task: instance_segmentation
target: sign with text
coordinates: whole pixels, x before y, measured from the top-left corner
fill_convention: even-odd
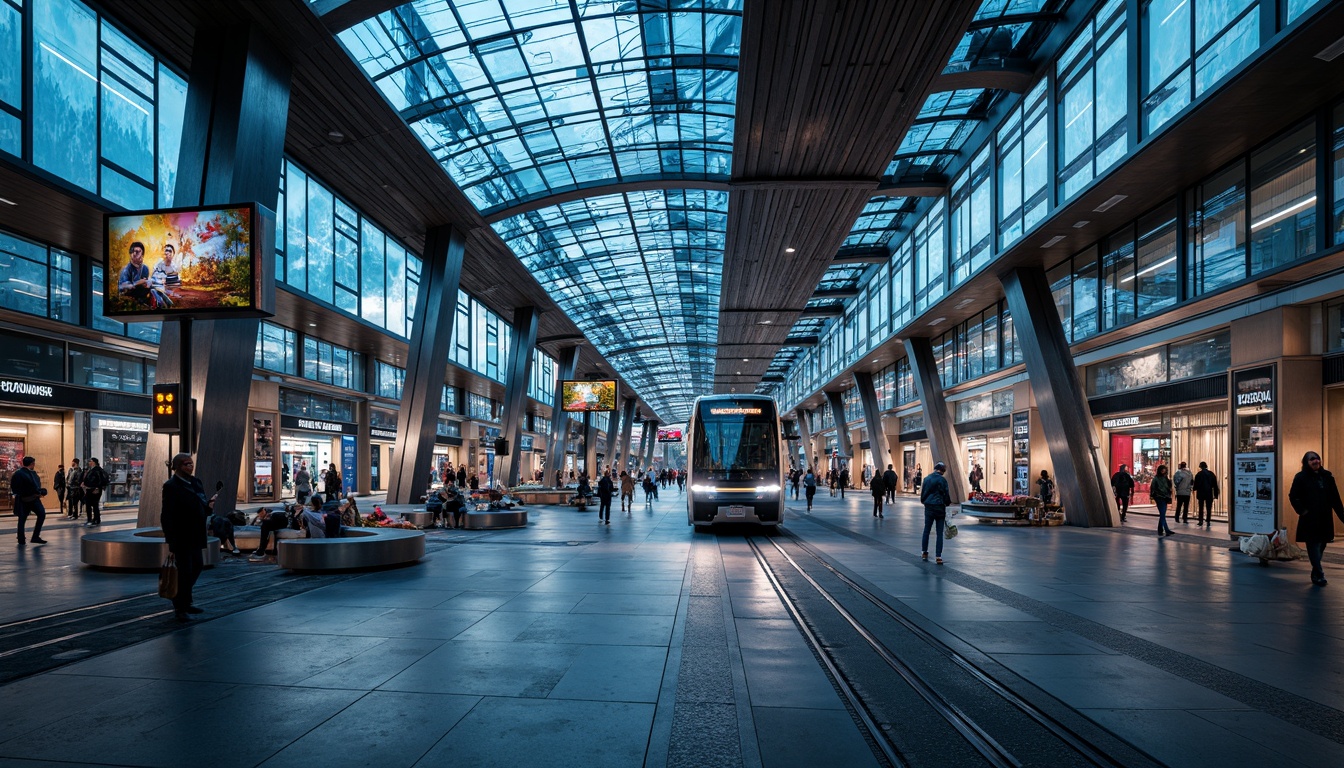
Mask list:
[[[1277,467],[1275,408],[1275,367],[1271,365],[1233,372],[1233,429],[1234,447],[1229,507],[1230,513],[1230,533],[1240,535],[1272,532],[1278,528],[1276,479]]]
[[[303,431],[337,435],[342,434],[354,435],[358,433],[358,425],[344,422],[337,422],[311,418],[286,415],[281,415],[281,429],[289,431]]]

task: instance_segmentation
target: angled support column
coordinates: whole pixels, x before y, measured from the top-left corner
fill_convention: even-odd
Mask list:
[[[804,469],[808,468],[817,469],[814,465],[814,448],[812,443],[811,424],[812,411],[797,410],[800,437],[803,454]]]
[[[642,421],[641,434],[637,451],[635,455],[636,461],[636,469],[646,468],[647,464],[645,460],[645,455],[650,452],[649,442],[650,440],[650,422]]]
[[[1102,461],[1094,422],[1054,302],[1044,270],[1040,268],[1017,268],[1000,278],[1014,323],[1055,472],[1060,501],[1069,524],[1087,527],[1111,526],[1116,512],[1109,488],[1109,476]]]
[[[619,451],[619,436],[622,425],[622,411],[619,407],[611,412],[606,433],[606,449],[603,466],[613,470],[613,476],[619,476],[619,471],[616,467],[616,462]]]
[[[851,462],[854,458],[844,407],[842,392],[824,392],[833,415],[837,432],[837,444],[840,455]]]
[[[509,442],[509,455],[502,458],[502,465],[496,468],[496,477],[501,479],[511,488],[519,484],[520,460],[520,444],[528,389],[530,384],[538,322],[538,310],[534,307],[515,307],[512,326],[513,338],[507,361],[505,394],[503,408],[502,436]]]
[[[629,463],[630,447],[634,421],[637,414],[637,398],[625,398],[624,403],[618,456],[621,463],[617,468],[617,472],[627,469]]]
[[[291,63],[254,27],[199,28],[194,39],[175,191],[176,206],[212,205],[256,201],[269,208],[274,206],[280,175],[290,95]],[[195,445],[182,446],[172,439],[172,451],[194,450],[197,473],[211,493],[217,480],[225,484],[214,511],[225,516],[236,508],[236,500],[250,485],[252,472],[241,465],[250,421],[248,407],[252,365],[238,365],[239,360],[251,361],[255,353],[258,319],[194,321],[191,332],[190,390],[195,401]],[[143,527],[158,527],[162,501],[162,483],[168,479],[169,436],[149,435],[137,524]],[[181,382],[180,327],[178,322],[163,322],[155,379],[161,382]],[[274,242],[273,230],[260,235],[268,245]]]
[[[582,445],[583,449],[583,463],[582,472],[588,476],[591,483],[595,484],[597,476],[595,471],[596,463],[596,437],[595,414],[591,412],[585,412],[583,419]]]
[[[946,477],[954,501],[965,499],[965,474],[963,473],[953,420],[948,409],[930,339],[924,338],[905,339],[905,347],[921,402],[933,460],[943,462],[946,467]],[[925,473],[932,472],[932,466]]]
[[[546,481],[555,481],[556,473],[564,470],[568,436],[569,414],[562,410],[562,381],[573,379],[578,367],[580,348],[575,346],[562,349],[557,360],[557,378],[551,413],[551,432],[547,449]],[[557,486],[563,485],[563,480]]]
[[[644,462],[644,466],[648,468],[652,466],[656,444],[657,426],[658,422],[650,420],[645,422],[645,434],[647,438],[646,453]]]
[[[430,229],[426,235],[422,272],[411,336],[401,404],[400,421],[387,484],[388,504],[416,503],[427,486],[429,469],[431,465],[458,296],[466,236],[464,232],[449,226]]]
[[[875,473],[880,474],[885,471],[887,463],[893,463],[883,430],[881,414],[872,375],[868,373],[855,371],[853,375],[859,393]]]

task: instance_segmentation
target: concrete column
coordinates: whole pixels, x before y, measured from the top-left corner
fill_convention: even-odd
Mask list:
[[[1017,268],[1000,278],[1014,323],[1035,398],[1045,439],[1052,459],[1060,501],[1069,524],[1086,527],[1110,526],[1117,512],[1109,487],[1109,477],[1099,449],[1100,441],[1058,314],[1043,268]]]
[[[578,367],[580,348],[575,346],[562,349],[557,359],[557,378],[551,416],[551,434],[548,442],[547,457],[548,464],[546,482],[551,484],[555,479],[555,472],[564,470],[568,436],[569,414],[562,410],[562,401],[561,382],[573,379]]]
[[[371,419],[371,408],[369,399],[363,399],[356,402],[356,420],[358,424],[358,433],[356,437],[356,477],[351,480],[355,487],[355,492],[361,496],[369,495],[371,491],[371,455],[372,445],[370,437]]]
[[[637,398],[626,398],[624,402],[624,412],[621,427],[619,454],[620,464],[617,471],[625,470],[629,462],[630,448],[633,426],[637,413]]]
[[[837,434],[837,446],[842,457],[848,457],[849,468],[852,477],[854,470],[853,463],[854,455],[845,413],[842,392],[827,392],[825,394],[834,418]]]
[[[606,433],[606,448],[603,466],[615,470],[614,475],[618,477],[619,471],[616,467],[617,456],[619,452],[619,441],[620,431],[623,425],[622,418],[622,411],[619,407],[611,412]]]
[[[583,416],[582,451],[583,462],[581,471],[589,476],[590,482],[596,481],[596,437],[595,418],[593,412],[585,412]]]
[[[637,468],[647,466],[644,458],[649,451],[649,442],[651,438],[650,429],[650,422],[643,420],[641,428],[641,434],[637,451],[635,455]]]
[[[799,432],[801,440],[801,447],[803,454],[804,469],[810,467],[815,470],[813,459],[815,452],[811,431],[811,412],[802,410],[797,411],[798,417]]]
[[[874,471],[879,474],[885,471],[887,463],[895,463],[888,450],[886,437],[884,433],[880,409],[872,376],[868,373],[855,371],[853,376],[862,404],[864,420],[871,452]]]
[[[658,422],[650,420],[645,422],[646,434],[647,438],[646,453],[644,464],[646,468],[652,466],[656,444],[657,428]]]
[[[521,461],[520,448],[527,393],[530,384],[538,321],[538,313],[535,307],[515,307],[512,326],[513,336],[507,361],[503,410],[502,436],[509,442],[509,456],[497,459],[496,477],[502,479],[510,489],[519,484],[519,479]]]
[[[405,375],[396,443],[387,473],[387,500],[389,504],[405,504],[417,502],[427,486],[434,446],[456,310],[466,238],[465,233],[449,225],[428,230],[426,237],[422,270]]]
[[[953,499],[957,501],[965,499],[965,474],[962,469],[954,425],[945,399],[934,356],[931,341],[926,338],[905,339],[905,345],[912,372],[922,405],[926,429],[933,459],[944,463],[946,467],[946,476]],[[931,466],[925,469],[926,476],[933,471]]]
[[[193,44],[175,192],[177,206],[213,205],[256,200],[268,208],[275,205],[283,153],[290,94],[291,64],[265,36],[250,26],[198,29]],[[195,321],[192,332],[191,391],[196,403],[194,435],[196,439],[196,471],[209,492],[219,480],[226,486],[214,509],[222,515],[235,510],[237,488],[249,425],[248,399],[259,320],[235,320]],[[150,434],[137,524],[143,527],[158,526],[162,507],[162,484],[169,477],[170,436]],[[161,382],[181,381],[180,325],[164,321],[155,379]],[[267,247],[274,243],[274,230],[260,233]],[[173,437],[171,451],[184,450]]]

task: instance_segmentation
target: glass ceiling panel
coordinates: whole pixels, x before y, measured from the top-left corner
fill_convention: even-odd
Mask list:
[[[843,243],[841,250],[859,248],[869,248],[887,245],[906,217],[916,210],[916,200],[912,198],[896,197],[874,197],[868,202]]]
[[[966,89],[960,90],[937,92],[930,95],[918,114],[917,118],[923,118],[965,115],[971,112],[981,97],[985,93],[985,89]]]
[[[702,0],[670,12],[665,3],[535,0],[416,0],[365,21],[339,34],[340,40],[442,166],[482,213],[488,214],[563,191],[625,181],[656,179],[729,180],[743,0]]]
[[[974,16],[974,21],[983,21],[989,19],[1000,18],[1004,16],[1039,12],[1044,8],[1048,0],[986,0]]]
[[[492,226],[560,306],[618,372],[665,422],[676,423],[687,420],[694,397],[713,392],[719,304],[728,201],[728,193],[703,190],[667,190],[596,196],[512,216]]]

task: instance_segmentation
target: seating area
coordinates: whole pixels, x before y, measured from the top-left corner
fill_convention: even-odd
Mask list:
[[[405,564],[418,561],[425,553],[425,535],[422,531],[393,528],[350,528],[344,530],[341,538],[305,538],[283,537],[277,547],[277,562],[280,567],[297,571],[317,571],[361,569]]]
[[[87,565],[100,568],[131,570],[154,570],[159,568],[168,553],[162,531],[158,528],[138,528],[129,530],[103,531],[84,535],[81,539],[81,562]],[[219,539],[209,535],[204,552],[204,563],[207,568],[220,562]]]

